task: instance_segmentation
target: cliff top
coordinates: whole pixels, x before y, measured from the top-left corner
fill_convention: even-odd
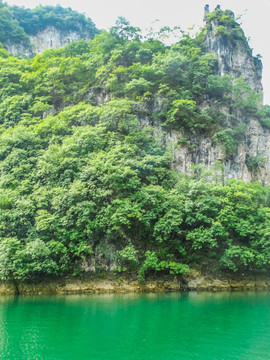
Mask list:
[[[40,5],[32,10],[24,7],[14,6],[10,6],[7,4],[0,1],[0,40],[4,45],[10,42],[14,43],[27,42],[29,41],[29,35],[34,35],[43,30],[49,26],[53,26],[57,29],[64,31],[69,30],[75,31],[83,33],[87,33],[89,38],[93,38],[98,31],[95,25],[90,18],[88,18],[84,15],[72,10],[71,8],[64,8],[59,5],[55,6],[44,6]]]
[[[230,36],[234,40],[238,41],[241,40],[249,47],[246,37],[239,23],[235,19],[234,13],[230,10],[222,10],[220,6],[221,5],[217,5],[214,11],[210,12],[209,9],[209,5],[206,5],[204,9],[204,20],[206,23],[206,28],[210,31],[214,31],[216,35],[221,36]]]

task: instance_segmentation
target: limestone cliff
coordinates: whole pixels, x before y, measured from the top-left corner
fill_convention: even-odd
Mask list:
[[[180,172],[191,173],[192,165],[204,164],[207,168],[211,168],[218,162],[223,165],[223,175],[224,181],[231,178],[242,179],[246,181],[259,180],[270,185],[270,158],[268,150],[270,143],[270,130],[263,126],[256,115],[233,108],[228,104],[221,109],[224,115],[223,123],[227,129],[231,129],[238,125],[245,124],[245,130],[233,154],[228,155],[220,142],[213,138],[212,134],[200,134],[193,132],[186,134],[173,130],[165,135],[166,141],[174,144],[174,165]],[[262,65],[260,59],[252,56],[252,51],[241,28],[234,19],[234,15],[230,10],[222,11],[218,6],[211,14],[207,5],[205,11],[205,25],[203,47],[204,53],[211,53],[216,55],[216,74],[221,76],[228,75],[235,79],[241,78],[248,83],[251,89],[257,94],[262,93]],[[93,37],[94,32],[90,33],[81,26],[71,28],[66,25],[61,28],[50,24],[34,32],[25,27],[25,31],[30,31],[27,37],[19,42],[8,40],[4,45],[10,53],[20,56],[24,55],[30,57],[49,48],[57,48],[74,41],[82,39],[89,40]],[[98,104],[108,101],[110,95],[107,93],[95,99]],[[213,99],[208,98],[201,104],[202,108],[212,107]],[[142,124],[152,124],[151,119],[140,117]],[[188,138],[188,144],[179,142],[180,138]],[[159,104],[157,98],[155,112],[159,111]],[[160,126],[156,124],[157,132],[162,132]]]
[[[88,40],[93,39],[95,35],[99,32],[90,18],[88,18],[84,15],[72,10],[71,8],[63,8],[59,5],[55,6],[39,6],[33,9],[15,6],[10,6],[4,3],[0,4],[0,18],[2,25],[2,30],[0,33],[0,41],[7,50],[7,51],[16,56],[21,57],[25,56],[30,57],[47,49],[52,48],[56,49],[74,41],[81,40]]]
[[[240,179],[246,181],[259,180],[266,184],[270,184],[270,158],[268,150],[270,146],[270,132],[268,128],[263,127],[257,116],[240,110],[232,110],[230,106],[223,107],[224,117],[224,122],[229,129],[236,125],[245,124],[245,132],[241,141],[231,156],[227,156],[221,144],[214,140],[212,136],[198,136],[198,134],[192,133],[188,134],[189,142],[188,147],[183,144],[179,145],[179,139],[188,135],[175,131],[171,131],[167,136],[167,141],[172,141],[174,144],[174,166],[180,171],[186,173],[191,173],[192,165],[204,164],[207,168],[211,168],[218,162],[223,165],[223,175],[224,181],[231,178]],[[223,12],[218,6],[214,13],[209,13],[209,9],[206,5],[205,19],[206,23],[204,46],[205,53],[214,53],[217,57],[217,66],[216,71],[217,75],[231,75],[234,79],[241,78],[248,83],[252,90],[256,93],[262,93],[262,66],[261,61],[257,58],[252,56],[252,51],[249,46],[240,26],[235,22],[233,13],[229,11]],[[205,106],[211,105],[211,99],[205,102]],[[262,106],[262,95],[260,101]]]
[[[40,53],[47,49],[51,48],[55,49],[66,45],[74,41],[81,40],[90,40],[90,35],[86,32],[78,32],[70,30],[66,31],[59,30],[53,26],[49,26],[42,31],[34,35],[29,36],[32,47],[34,53]]]
[[[30,42],[28,41],[23,41],[19,42],[19,43],[8,40],[4,45],[5,49],[11,54],[20,58],[25,57],[32,57],[33,55],[33,50]]]
[[[70,30],[60,30],[53,26],[48,26],[43,30],[39,32],[34,35],[29,35],[29,41],[25,41],[20,43],[9,42],[5,45],[8,52],[16,56],[20,56],[24,55],[28,57],[38,54],[44,51],[44,50],[52,48],[55,49],[62,47],[74,41],[83,40],[90,41],[90,35],[86,32],[82,32]]]
[[[204,164],[209,169],[214,167],[217,162],[223,163],[223,173],[224,181],[231,179],[241,179],[247,182],[257,180],[265,184],[270,184],[270,159],[268,150],[270,146],[270,133],[268,129],[263,128],[257,119],[252,118],[248,119],[242,119],[247,122],[247,128],[244,141],[239,145],[237,150],[231,159],[227,159],[222,146],[214,142],[211,137],[196,137],[191,135],[191,146],[195,149],[191,151],[188,147],[182,146],[180,147],[176,145],[174,148],[174,165],[178,171],[189,174],[192,174],[192,165]],[[167,135],[167,141],[172,141],[176,144],[182,136],[179,132],[173,131]],[[262,160],[254,170],[250,170],[247,165],[249,159],[254,159],[254,162]]]
[[[227,75],[232,75],[236,78],[241,77],[248,82],[252,89],[256,92],[262,92],[262,86],[261,82],[262,78],[262,62],[257,58],[252,56],[252,51],[249,46],[245,36],[239,25],[235,22],[234,15],[231,11],[222,12],[218,6],[215,11],[216,16],[212,16],[208,11],[208,6],[206,4],[204,21],[205,20],[207,29],[205,41],[205,51],[207,52],[216,54],[218,62],[218,73],[220,76]],[[220,11],[221,16],[218,16]]]

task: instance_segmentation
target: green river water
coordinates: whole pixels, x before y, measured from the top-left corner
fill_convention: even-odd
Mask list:
[[[257,293],[204,293],[123,295],[32,296],[10,297],[6,296],[0,297],[0,359],[20,360],[53,359],[61,360],[72,359],[109,360],[136,359],[140,360],[211,359],[223,360],[235,359],[248,360],[246,359],[270,360],[270,293]]]

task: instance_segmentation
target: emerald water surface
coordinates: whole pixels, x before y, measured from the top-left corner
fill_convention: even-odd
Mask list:
[[[13,360],[28,359],[55,359],[59,360],[72,359],[110,360],[133,359],[143,360],[208,359],[214,360],[245,359],[270,360],[270,293],[225,293],[211,294],[184,293],[186,294],[130,295],[48,296],[24,297],[0,297],[0,358]]]

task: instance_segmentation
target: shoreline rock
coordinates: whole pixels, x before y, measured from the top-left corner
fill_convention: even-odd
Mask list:
[[[20,295],[44,295],[90,294],[121,293],[173,292],[198,291],[198,292],[205,291],[212,292],[233,291],[270,290],[270,276],[252,276],[228,278],[229,277],[220,278],[204,275],[197,271],[192,271],[184,277],[170,276],[149,279],[143,283],[139,283],[136,279],[109,278],[73,279],[60,279],[48,281],[44,281],[37,283],[21,283],[17,284]],[[0,283],[0,295],[16,295],[14,284],[10,282],[5,283]]]

